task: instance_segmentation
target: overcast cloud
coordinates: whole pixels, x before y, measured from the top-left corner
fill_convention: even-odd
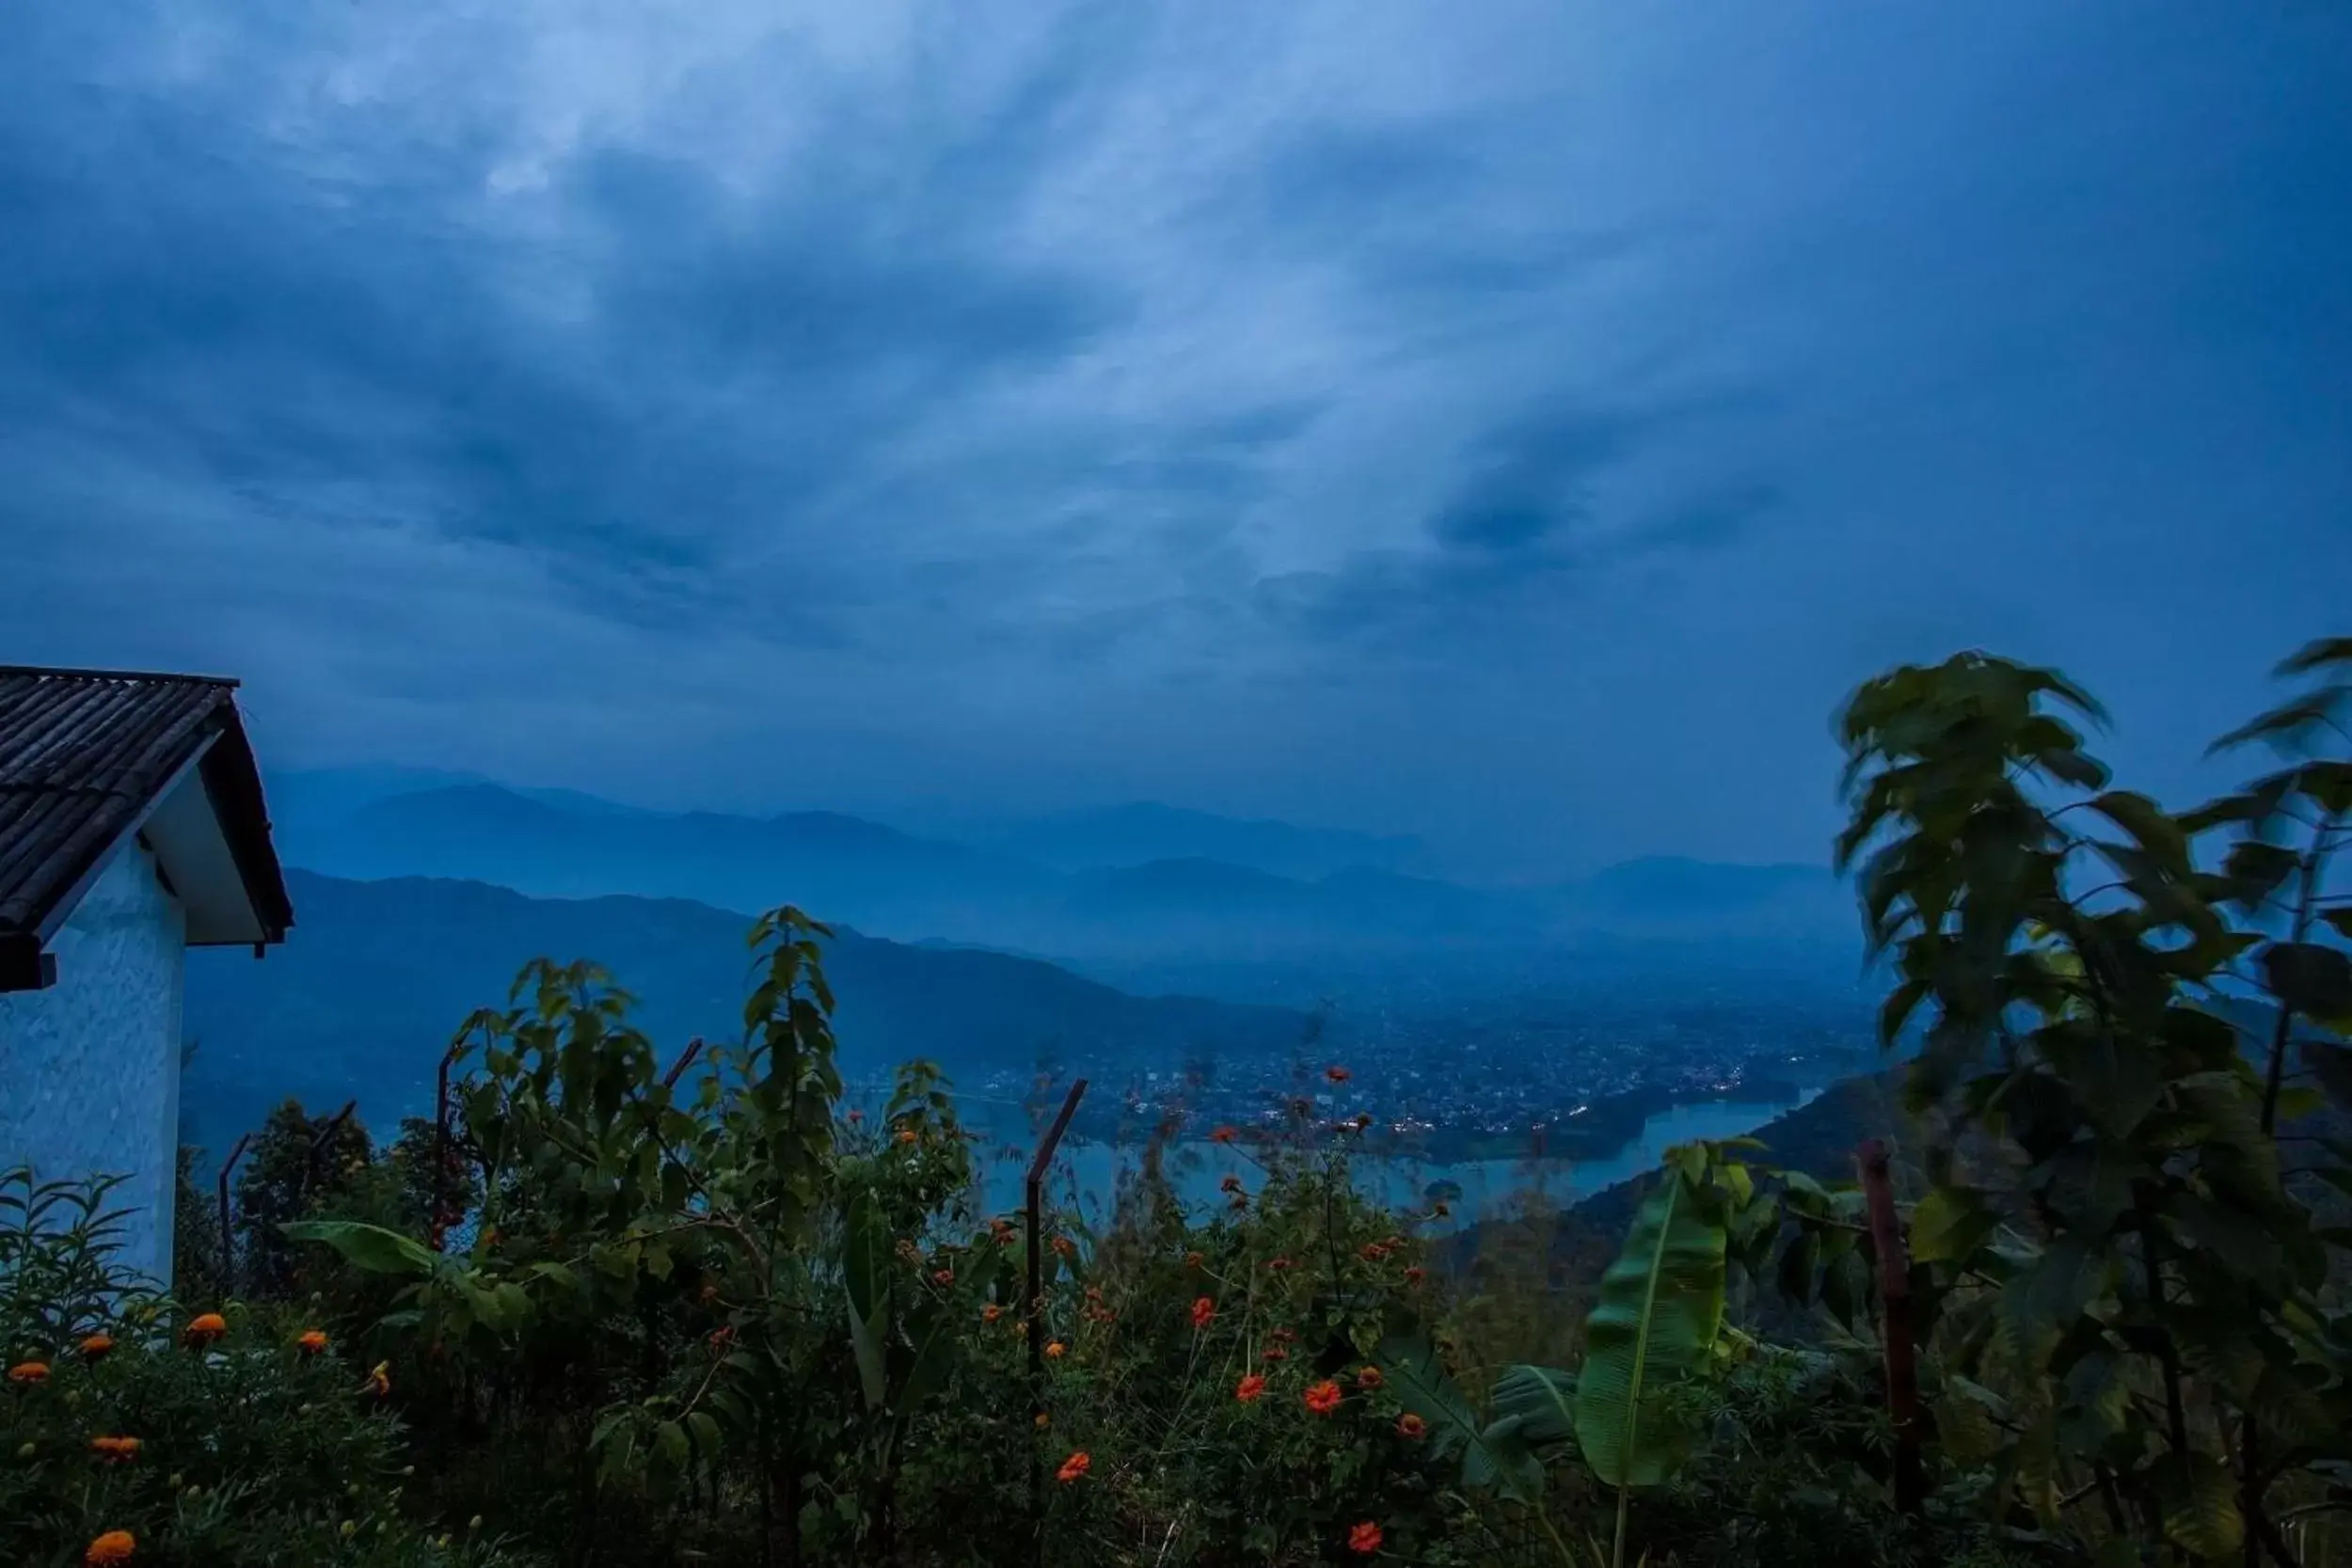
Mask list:
[[[2300,640],[2352,625],[2352,9],[2328,4],[1479,5],[628,4],[594,0],[196,4],[13,5],[0,18],[0,658],[236,673],[271,762],[438,764],[665,805],[844,807],[908,819],[1134,798],[1422,833],[1479,872],[1675,850],[1736,859],[1820,859],[1834,819],[1829,710],[1874,668],[1976,643],[2060,664],[2107,697],[2122,730],[2111,752],[2161,791],[2195,789],[2201,742],[2266,695],[2262,672]]]

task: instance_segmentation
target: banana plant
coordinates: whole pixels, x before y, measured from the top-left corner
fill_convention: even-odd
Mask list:
[[[1462,1484],[1534,1507],[1549,1464],[1576,1449],[1597,1479],[1618,1490],[1612,1564],[1623,1568],[1630,1491],[1668,1481],[1689,1451],[1695,1433],[1676,1390],[1720,1367],[1729,1245],[1735,1228],[1745,1230],[1755,1189],[1746,1166],[1724,1157],[1724,1146],[1696,1144],[1671,1151],[1661,1178],[1637,1212],[1620,1257],[1606,1273],[1586,1326],[1587,1355],[1577,1372],[1522,1364],[1506,1369],[1490,1390],[1491,1419],[1482,1424],[1422,1336],[1399,1336],[1383,1344],[1378,1360],[1401,1402],[1430,1427],[1433,1457],[1460,1460]],[[1576,1558],[1555,1536],[1565,1560]]]

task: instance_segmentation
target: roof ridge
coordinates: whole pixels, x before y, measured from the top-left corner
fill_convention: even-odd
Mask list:
[[[0,664],[0,676],[53,677],[61,679],[161,683],[166,682],[238,689],[241,685],[239,678],[198,673],[6,664]]]

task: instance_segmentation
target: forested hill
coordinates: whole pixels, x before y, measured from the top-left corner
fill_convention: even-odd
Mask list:
[[[356,1095],[372,1123],[429,1107],[436,1064],[454,1030],[475,1007],[503,1004],[517,969],[534,957],[595,959],[641,1000],[640,1022],[666,1051],[699,1034],[718,1040],[739,1037],[748,963],[745,916],[684,900],[612,896],[575,900],[538,899],[479,882],[420,879],[353,882],[295,870],[288,880],[301,921],[294,938],[259,962],[226,953],[201,955],[187,967],[186,1034],[197,1046],[183,1086],[183,1127],[195,1141],[219,1146],[289,1093],[324,1107]],[[912,1057],[934,1059],[961,1077],[1001,1067],[1025,1068],[1052,1052],[1078,1069],[1106,1071],[1131,1060],[1172,1061],[1196,1053],[1287,1051],[1306,1028],[1306,1015],[1279,1008],[1127,994],[1040,961],[978,950],[905,945],[839,930],[826,951],[845,1072],[876,1074]]]

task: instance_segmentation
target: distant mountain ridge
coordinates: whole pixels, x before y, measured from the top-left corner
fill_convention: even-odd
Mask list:
[[[1407,860],[1413,841],[1220,818],[1152,805],[1050,818],[1030,836],[1003,835],[983,847],[912,833],[839,812],[799,812],[766,817],[636,810],[555,790],[525,793],[476,781],[377,795],[334,819],[304,816],[284,834],[288,860],[326,873],[361,879],[430,876],[484,880],[548,898],[629,893],[753,911],[783,901],[890,939],[1046,953],[1075,963],[1126,966],[1159,960],[1311,964],[1410,955],[1433,956],[1604,938],[1763,944],[1852,943],[1851,900],[1827,872],[1800,866],[1734,866],[1665,857],[1624,863],[1577,882],[1521,888],[1470,888],[1375,864],[1350,863],[1305,875],[1201,853],[1157,855],[1129,863],[1062,868],[1098,852],[1206,841],[1291,865],[1358,850]],[[1059,865],[1010,853],[1021,843],[1051,852]]]
[[[1240,819],[1152,802],[1133,802],[1116,806],[1055,814],[1024,823],[992,841],[999,851],[1065,872],[1104,869],[1171,861],[1216,860],[1304,881],[1357,866],[1393,871],[1426,867],[1427,848],[1418,838],[1302,827],[1275,819]]]
[[[640,1000],[639,1020],[663,1050],[678,1050],[689,1037],[739,1038],[746,981],[745,916],[684,900],[612,895],[578,900],[538,899],[479,882],[418,878],[361,882],[294,871],[288,881],[300,916],[300,936],[258,963],[225,954],[199,956],[186,972],[185,1032],[198,1045],[183,1085],[184,1119],[200,1141],[222,1144],[286,1093],[329,1107],[355,1094],[373,1120],[429,1107],[436,1064],[457,1026],[477,1006],[502,1006],[516,971],[533,957],[595,959]],[[1185,998],[1132,996],[1047,963],[977,949],[907,946],[840,929],[825,950],[845,1072],[878,1075],[913,1057],[934,1059],[961,1077],[998,1069],[1026,1069],[1048,1053],[1082,1070],[1115,1072],[1135,1060],[1163,1063],[1202,1053],[1279,1052],[1294,1046],[1308,1023],[1304,1012]]]

